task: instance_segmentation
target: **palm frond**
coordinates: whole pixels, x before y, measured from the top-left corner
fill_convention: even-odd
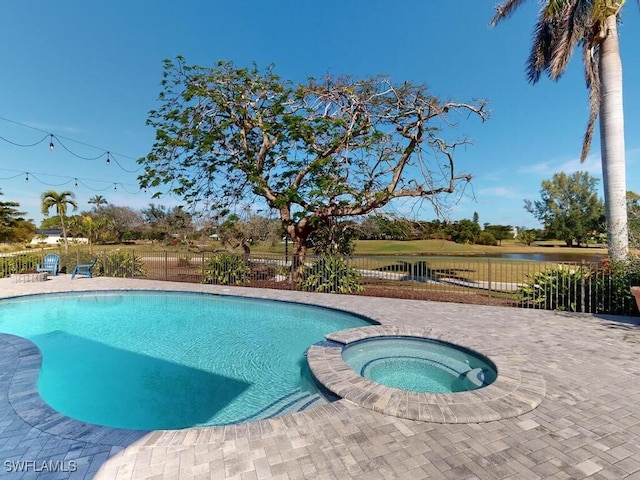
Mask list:
[[[558,33],[557,39],[553,46],[553,50],[550,56],[549,74],[550,78],[557,80],[564,72],[568,64],[575,47],[584,40],[591,23],[591,16],[592,2],[587,0],[575,0],[571,1],[558,2],[554,24],[555,29]]]
[[[495,6],[496,12],[490,22],[490,26],[495,26],[502,20],[509,17],[525,0],[507,0],[504,2]]]
[[[585,76],[589,99],[589,116],[583,142],[582,150],[580,159],[583,163],[588,156],[591,147],[596,121],[598,117],[600,105],[600,87],[599,64],[598,60],[599,54],[599,47],[593,43],[584,41],[583,46],[583,60],[585,68]]]
[[[554,42],[554,30],[548,19],[541,15],[535,26],[531,51],[528,59],[526,65],[527,78],[529,82],[535,84],[540,78],[542,72],[547,70],[551,57],[552,46]]]

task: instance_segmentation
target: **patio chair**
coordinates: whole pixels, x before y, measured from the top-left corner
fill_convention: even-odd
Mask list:
[[[42,263],[37,264],[36,269],[37,272],[48,272],[53,276],[57,276],[60,258],[58,254],[45,254]]]
[[[86,264],[77,264],[73,271],[71,278],[74,279],[77,274],[85,275],[89,278],[92,278],[92,270],[96,263],[98,259],[94,258],[93,262]]]

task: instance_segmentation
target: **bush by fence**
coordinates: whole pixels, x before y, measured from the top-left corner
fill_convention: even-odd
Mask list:
[[[630,290],[631,285],[640,285],[640,259],[614,263],[608,262],[552,263],[484,258],[408,256],[367,256],[337,257],[308,256],[299,281],[294,281],[295,275],[291,275],[291,257],[263,254],[244,255],[226,252],[208,253],[163,252],[124,248],[90,255],[85,249],[61,256],[61,270],[70,272],[77,263],[88,263],[97,255],[99,259],[93,274],[100,275],[176,281],[351,294],[512,306],[593,313],[639,314]],[[0,258],[0,276],[6,276],[35,267],[43,256],[36,254],[23,254]]]

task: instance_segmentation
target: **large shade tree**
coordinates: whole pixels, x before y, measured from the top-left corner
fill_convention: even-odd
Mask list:
[[[42,207],[42,214],[48,217],[51,209],[54,208],[59,219],[63,235],[65,249],[65,253],[68,253],[68,246],[67,227],[65,219],[69,206],[75,211],[78,207],[74,193],[69,191],[58,192],[51,190],[42,193],[41,197]]]
[[[252,198],[260,198],[278,213],[284,229],[294,243],[294,259],[302,262],[307,250],[307,241],[313,233],[334,219],[363,215],[381,208],[398,198],[428,199],[438,206],[438,194],[454,192],[458,183],[468,181],[471,176],[457,173],[454,167],[454,148],[468,141],[446,139],[445,132],[456,120],[456,114],[471,114],[485,120],[486,114],[484,102],[461,103],[441,100],[430,94],[424,86],[407,83],[395,84],[383,76],[358,80],[347,77],[314,79],[299,85],[281,79],[272,69],[236,68],[232,63],[220,62],[213,68],[187,65],[179,56],[175,61],[166,60],[158,109],[149,113],[148,124],[156,129],[156,141],[150,153],[139,161],[146,169],[139,179],[142,187],[165,187],[190,203],[205,202],[212,209],[222,210]]]
[[[597,188],[598,179],[590,175],[585,171],[577,171],[570,175],[563,172],[556,173],[551,180],[544,180],[541,185],[540,200],[533,201],[525,199],[525,209],[536,217],[544,226],[546,234],[564,241],[570,248],[576,240],[579,245],[586,242],[588,238],[602,231],[604,209],[601,201],[598,197]]]
[[[622,70],[619,48],[617,27],[621,9],[626,0],[545,0],[541,9],[535,29],[533,43],[527,65],[527,75],[530,82],[536,83],[544,72],[555,81],[564,73],[572,53],[577,46],[581,47],[586,76],[590,110],[581,156],[583,162],[588,155],[596,123],[599,115],[600,125],[601,157],[606,214],[609,257],[620,260],[628,256],[628,234],[626,200],[626,184],[622,84]],[[526,0],[507,0],[497,6],[495,15],[491,21],[493,25],[510,16]]]
[[[25,213],[17,209],[21,206],[18,202],[8,201],[0,201],[0,242],[15,242],[24,241],[32,238],[36,230],[36,228],[32,221],[24,218]],[[0,196],[4,195],[0,190]]]

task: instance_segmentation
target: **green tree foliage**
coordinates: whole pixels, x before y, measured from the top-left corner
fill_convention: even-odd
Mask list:
[[[449,224],[447,228],[448,234],[451,240],[457,243],[468,244],[475,244],[481,232],[480,226],[471,220],[467,219],[463,219]]]
[[[248,223],[245,222],[236,214],[231,213],[226,215],[217,229],[218,238],[223,245],[231,249],[242,248],[244,253],[249,254],[251,245],[257,240],[253,238],[253,232]]]
[[[54,208],[59,219],[63,235],[65,249],[65,253],[68,253],[67,223],[65,219],[69,206],[75,211],[78,207],[74,193],[70,191],[64,191],[59,193],[52,190],[42,192],[41,198],[42,204],[42,214],[46,217],[48,217],[51,209]]]
[[[351,255],[355,249],[355,241],[358,235],[358,226],[352,221],[337,221],[330,217],[319,229],[315,230],[310,239],[313,249],[314,254],[319,255]]]
[[[30,220],[24,218],[25,213],[18,210],[20,204],[17,202],[10,201],[6,202],[0,202],[0,242],[10,243],[28,241],[34,236],[36,229],[35,224]],[[2,194],[1,190],[0,195]]]
[[[491,234],[496,240],[499,246],[501,244],[502,240],[513,239],[513,227],[510,225],[486,225],[484,229],[486,232]]]
[[[546,232],[558,239],[565,241],[567,246],[572,246],[576,241],[578,245],[586,242],[593,232],[601,231],[604,226],[604,206],[598,197],[596,188],[598,179],[589,175],[588,172],[577,171],[569,176],[563,172],[554,174],[552,180],[543,180],[540,191],[541,199],[536,201],[525,200],[525,209],[543,224]]]
[[[104,217],[95,217],[88,213],[84,213],[78,216],[75,216],[70,219],[70,228],[77,232],[79,232],[87,238],[89,246],[89,252],[93,254],[93,245],[98,242],[101,237],[107,230],[109,225],[108,220]]]
[[[498,245],[498,242],[494,236],[490,232],[486,231],[482,231],[479,235],[476,241],[477,244],[482,245],[487,245],[494,246]]]
[[[628,191],[626,196],[627,200],[627,205],[629,226],[628,229],[629,231],[630,245],[636,248],[640,248],[640,195],[632,191]]]
[[[101,207],[105,206],[109,203],[108,202],[104,196],[100,195],[95,195],[89,199],[88,203],[93,205],[93,209],[98,212],[101,208]]]
[[[212,68],[189,65],[180,57],[165,62],[159,108],[150,112],[147,124],[156,129],[156,141],[150,153],[139,161],[146,169],[139,179],[142,187],[167,189],[191,203],[203,202],[213,210],[222,209],[259,196],[279,214],[283,228],[292,240],[296,264],[302,264],[307,248],[307,240],[329,217],[338,219],[368,214],[399,198],[428,199],[437,204],[438,194],[455,192],[459,182],[469,181],[471,176],[455,172],[453,152],[455,147],[468,142],[464,139],[449,140],[444,135],[457,116],[472,114],[483,120],[487,117],[483,101],[474,104],[442,101],[428,92],[426,87],[409,83],[395,84],[381,76],[356,80],[348,77],[327,77],[296,85],[277,76],[272,69],[238,68],[231,63],[221,62]]]
[[[534,229],[527,229],[524,227],[519,227],[517,237],[516,236],[517,241],[526,245],[529,246],[536,240],[538,235],[538,231]]]
[[[156,205],[152,202],[147,209],[141,209],[142,220],[146,223],[155,239],[165,240],[174,239],[184,243],[188,243],[189,237],[193,235],[195,231],[192,215],[181,206],[177,206],[172,208],[168,208],[162,205]]]

